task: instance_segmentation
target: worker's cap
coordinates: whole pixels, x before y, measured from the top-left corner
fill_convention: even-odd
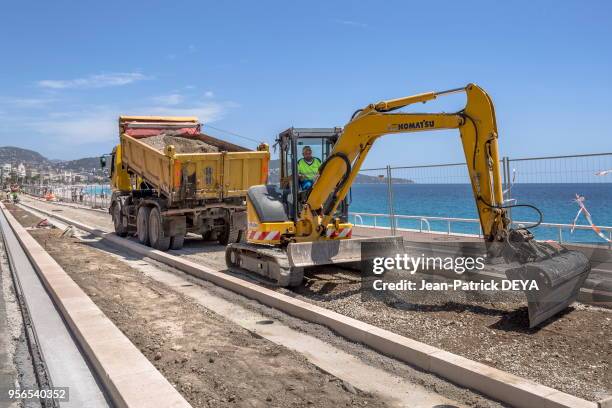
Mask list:
[[[307,150],[310,150],[312,153],[312,148],[308,145],[307,145],[303,147],[302,151],[303,153]]]

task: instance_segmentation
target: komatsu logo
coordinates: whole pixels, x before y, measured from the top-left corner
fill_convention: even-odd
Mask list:
[[[389,125],[389,130],[394,131],[400,131],[414,129],[422,129],[433,128],[435,125],[433,120],[422,120],[424,121],[404,123],[395,124]]]

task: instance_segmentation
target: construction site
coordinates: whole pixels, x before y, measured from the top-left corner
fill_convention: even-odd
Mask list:
[[[553,244],[533,239],[525,229],[510,229],[505,207],[499,204],[491,221],[486,221],[501,196],[500,167],[480,170],[477,155],[495,152],[477,148],[467,154],[478,173],[490,176],[489,191],[473,190],[481,207],[482,237],[351,225],[345,196],[365,151],[351,157],[352,136],[350,123],[343,129],[291,129],[279,135],[281,162],[280,188],[266,184],[270,151],[264,143],[253,151],[203,134],[197,117],[119,117],[120,142],[110,155],[99,158],[111,178],[112,197],[102,205],[92,206],[55,196],[51,189],[25,185],[2,204],[3,262],[3,321],[6,326],[4,367],[24,384],[70,395],[36,400],[62,406],[387,406],[424,407],[457,406],[586,407],[605,406],[612,382],[610,373],[612,321],[609,247]],[[373,257],[398,254],[452,254],[450,261],[481,253],[503,253],[504,263],[481,260],[479,269],[460,277],[463,282],[503,281],[505,276],[535,275],[536,295],[517,285],[510,291],[448,290],[423,293],[368,290],[366,276]],[[327,155],[312,186],[298,190],[307,174],[292,157],[298,145],[322,141]],[[398,116],[383,111],[448,93],[428,93],[380,103],[371,114],[397,122]],[[408,276],[428,287],[457,278],[440,266],[432,272],[425,265]],[[462,119],[434,114],[431,122],[456,123],[466,142],[471,136]],[[347,162],[347,174],[333,170],[336,179],[325,184],[326,165]],[[314,221],[328,226],[310,238],[303,225]],[[320,192],[318,186],[330,186],[324,204],[307,203]],[[399,263],[391,268],[405,282]],[[323,212],[308,215],[307,209],[320,206]],[[464,91],[481,92],[469,84]],[[399,119],[409,121],[411,113]]]
[[[612,153],[608,127],[611,56],[606,39],[611,35],[610,4],[593,0],[593,7],[524,2],[480,5],[391,2],[377,5],[349,1],[277,4],[186,2],[182,5],[119,3],[98,4],[46,4],[32,12],[18,4],[6,5],[11,18],[0,26],[0,36],[14,40],[0,46],[11,60],[0,77],[0,284],[0,408],[376,407],[397,408],[612,408]]]

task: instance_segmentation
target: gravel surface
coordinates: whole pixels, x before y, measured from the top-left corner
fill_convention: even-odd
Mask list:
[[[284,293],[423,342],[594,402],[612,393],[612,311],[577,303],[562,316],[539,329],[526,329],[527,314],[526,303],[521,297],[494,298],[479,301],[448,295],[417,300],[400,296],[372,298],[362,296],[359,274],[337,268],[329,268],[306,273],[307,280],[303,286],[294,290],[276,289]],[[225,270],[224,247],[192,238],[186,240],[185,249],[172,253],[221,270]],[[83,216],[91,219],[92,215],[82,210],[70,209],[71,214],[64,212],[66,216],[84,220]],[[99,223],[108,223],[109,216],[95,214]],[[59,206],[44,204],[50,209]]]
[[[171,135],[162,133],[162,134],[139,139],[142,142],[161,151],[168,145],[174,145],[176,153],[201,153],[218,152],[218,148],[197,139],[179,136],[180,135]]]
[[[528,329],[528,318],[525,303],[508,299],[486,302],[455,298],[461,296],[452,292],[415,302],[406,293],[404,297],[388,295],[369,299],[361,294],[358,276],[348,271],[344,271],[339,274],[316,273],[306,285],[293,292],[298,297],[354,318],[460,355],[583,398],[596,401],[612,393],[612,379],[610,368],[612,357],[612,313],[608,310],[577,304],[564,315],[540,329]]]

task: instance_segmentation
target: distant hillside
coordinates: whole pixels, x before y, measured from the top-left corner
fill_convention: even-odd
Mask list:
[[[48,159],[36,151],[10,146],[0,147],[0,165],[8,163],[14,165],[18,165],[22,163],[27,167],[39,168],[50,167],[59,170],[69,170],[74,171],[100,169],[99,157],[90,157],[73,160],[66,160]]]
[[[373,176],[362,174],[358,174],[355,179],[354,184],[387,184],[386,174],[384,177]],[[392,184],[412,184],[415,182],[410,179],[396,178],[392,178]]]
[[[10,146],[0,147],[0,164],[9,163],[19,164],[20,163],[35,165],[49,165],[50,161],[46,158],[37,152],[31,150]]]
[[[56,167],[67,170],[71,170],[76,171],[83,169],[96,169],[100,168],[100,157],[88,157],[80,159],[67,161],[61,161],[56,164]]]

